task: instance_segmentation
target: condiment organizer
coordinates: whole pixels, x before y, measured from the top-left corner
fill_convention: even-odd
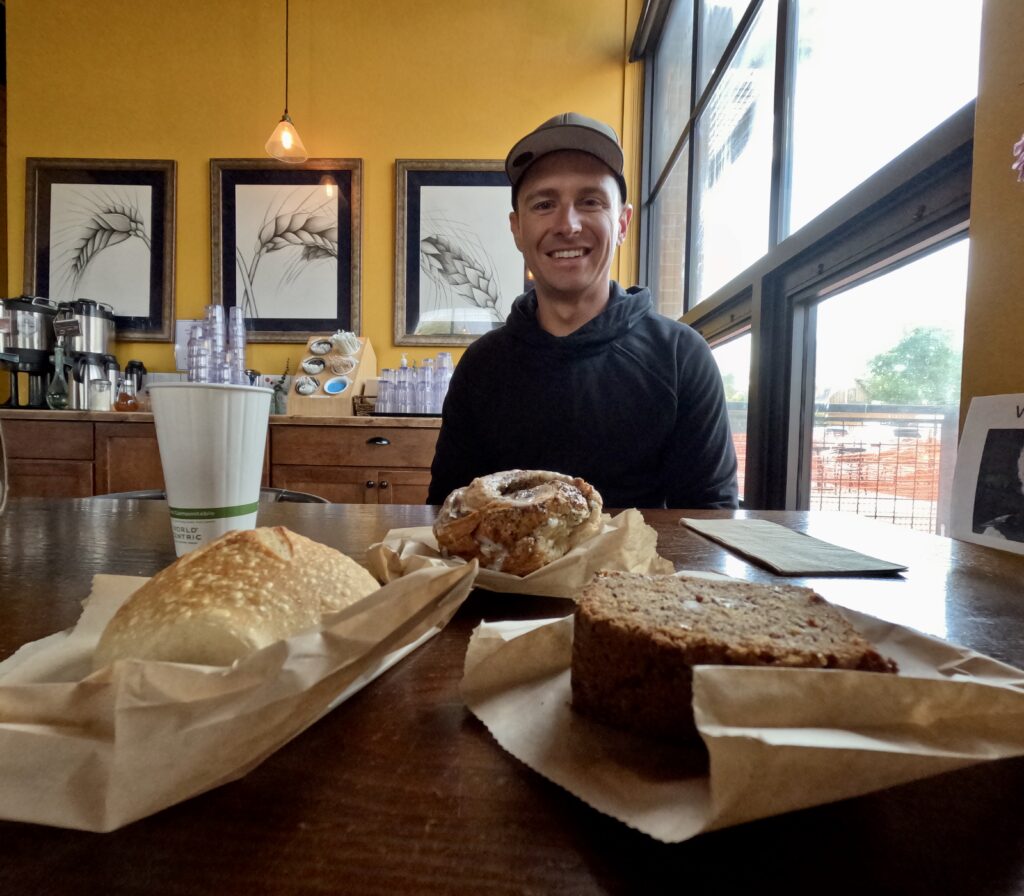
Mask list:
[[[361,393],[365,381],[377,377],[377,365],[375,353],[369,340],[363,337],[353,337],[349,334],[348,342],[358,338],[359,347],[355,352],[345,351],[344,340],[332,340],[332,336],[314,336],[309,338],[305,353],[291,382],[287,404],[288,416],[320,416],[341,417],[354,415],[353,398]]]

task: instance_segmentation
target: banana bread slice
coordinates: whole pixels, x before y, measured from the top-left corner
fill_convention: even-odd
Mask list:
[[[881,656],[847,621],[836,608],[811,589],[792,585],[771,585],[603,571],[580,592],[575,610],[571,673],[573,707],[581,713],[613,726],[678,742],[697,738],[692,709],[692,668],[700,663],[848,669],[892,673],[898,671],[894,661]]]

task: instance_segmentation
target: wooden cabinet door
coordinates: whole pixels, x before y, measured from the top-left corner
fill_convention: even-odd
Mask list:
[[[425,504],[431,477],[429,470],[378,470],[376,477],[376,502],[382,504]]]
[[[273,487],[300,491],[318,495],[334,503],[376,503],[375,483],[369,487],[367,483],[374,480],[375,470],[355,467],[282,464],[272,464],[269,484]]]
[[[378,469],[362,467],[318,466],[281,464],[273,464],[271,471],[271,483],[273,487],[306,492],[321,496],[334,503],[425,504],[430,480],[430,471],[415,469]]]
[[[99,423],[95,423],[96,493],[101,494],[149,489],[165,489],[155,429],[153,423]]]
[[[9,494],[12,498],[31,497],[75,498],[90,497],[94,494],[93,477],[93,465],[91,460],[30,460],[13,458],[8,461]]]
[[[8,460],[10,497],[89,497],[94,493],[92,424],[88,422],[47,420],[7,419],[3,422],[4,439]]]
[[[93,431],[91,422],[81,421],[6,419],[3,424],[4,438],[8,458],[31,460],[93,460]]]

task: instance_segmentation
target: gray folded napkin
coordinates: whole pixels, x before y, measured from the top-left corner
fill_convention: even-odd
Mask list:
[[[681,518],[681,523],[714,541],[782,575],[846,575],[876,573],[894,573],[906,570],[907,566],[882,560],[808,536],[776,523],[759,519],[699,519]]]

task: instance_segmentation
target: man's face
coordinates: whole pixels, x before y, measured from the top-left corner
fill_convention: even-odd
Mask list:
[[[553,300],[606,299],[611,266],[615,250],[625,237],[633,207],[621,204],[618,184],[609,168],[593,156],[583,152],[559,151],[543,157],[530,167],[520,185],[517,210],[510,214],[511,229],[516,243],[533,275],[539,296]]]

